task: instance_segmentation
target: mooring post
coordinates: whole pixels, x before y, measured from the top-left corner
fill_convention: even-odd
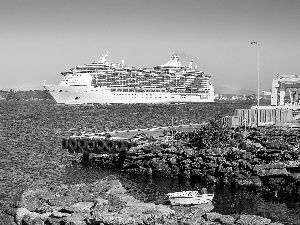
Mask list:
[[[246,114],[245,115],[244,121],[245,129],[245,138],[246,136],[246,131],[247,133],[246,129],[246,125],[247,121]]]
[[[172,129],[172,148],[173,150],[174,142],[174,135],[173,131],[174,133],[173,128],[173,115],[172,117],[172,122],[171,120],[172,125],[171,123]]]

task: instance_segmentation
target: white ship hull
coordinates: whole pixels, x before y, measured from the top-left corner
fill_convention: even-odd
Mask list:
[[[209,93],[182,93],[160,92],[151,91],[145,92],[114,92],[109,88],[98,87],[88,86],[76,86],[44,85],[44,87],[53,97],[57,103],[70,104],[85,104],[94,103],[105,104],[122,103],[126,104],[149,103],[193,103],[210,102],[214,102],[214,96],[213,92]]]
[[[191,196],[171,197],[169,199],[171,203],[171,205],[197,205],[211,203],[213,199],[214,195],[212,194],[203,194],[201,195]]]

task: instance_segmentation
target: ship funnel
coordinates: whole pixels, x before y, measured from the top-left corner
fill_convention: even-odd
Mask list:
[[[108,55],[108,51],[106,54],[102,54],[101,57],[100,57],[98,62],[103,63],[105,63],[107,61]]]
[[[189,67],[188,65],[189,69],[193,69],[193,61],[194,63],[193,58],[189,63]]]

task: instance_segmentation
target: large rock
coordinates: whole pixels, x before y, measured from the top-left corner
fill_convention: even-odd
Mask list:
[[[91,209],[94,205],[94,203],[92,202],[78,202],[71,206],[66,208],[66,210],[78,213],[78,212],[83,213],[89,213]]]
[[[241,225],[267,225],[271,223],[271,220],[269,219],[254,215],[241,215],[239,219],[236,222],[236,224]]]
[[[287,176],[291,174],[285,169],[287,168],[282,168],[284,169],[275,169],[265,170],[261,170],[257,171],[257,175],[262,177],[267,176]]]
[[[116,202],[114,207],[109,207],[105,208],[103,207],[97,208],[95,206],[92,219],[94,222],[108,224],[157,224],[162,221],[170,219],[174,215],[174,211],[167,206],[160,205],[156,205],[152,203],[144,203],[140,202],[140,203],[136,202],[132,205],[130,201],[126,205],[122,205],[120,211],[120,208],[116,207]],[[113,203],[109,202],[109,206],[113,206]]]
[[[85,216],[81,214],[76,213],[74,214],[73,214],[70,216],[66,218],[65,219],[66,224],[65,222],[65,224],[80,225],[86,225],[85,219],[86,220]]]
[[[28,190],[23,193],[17,205],[18,205],[19,208],[25,208],[29,210],[30,211],[38,211],[36,212],[43,210],[44,206],[46,205],[48,201],[54,198],[52,191],[45,189],[37,189],[33,190]]]
[[[0,224],[7,225],[15,225],[15,221],[13,216],[10,215],[5,213],[6,212],[0,212]]]
[[[299,183],[300,181],[300,173],[291,173],[290,176],[294,181]]]
[[[30,211],[28,209],[24,208],[18,208],[16,212],[15,219],[15,223],[16,221],[17,225],[20,225],[22,221],[24,216],[30,213]]]
[[[171,165],[177,165],[177,157],[173,156],[172,158],[171,156],[168,160],[168,163]]]
[[[209,221],[216,222],[218,222],[222,224],[229,225],[234,225],[235,223],[235,218],[231,217],[233,216],[227,215],[222,215],[218,213],[214,212],[209,212],[204,215],[204,218]]]
[[[172,209],[174,209],[175,213],[175,217],[173,218],[177,218],[178,224],[187,224],[191,225],[202,224],[207,224],[213,223],[211,220],[210,223],[209,223],[206,221],[205,220],[205,214],[209,212],[214,208],[212,204],[201,204],[203,205],[199,205],[191,207],[173,206]],[[175,224],[177,224],[173,221],[172,225]]]
[[[172,165],[171,168],[171,174],[176,177],[177,176],[180,174],[180,170],[178,166],[174,165]]]
[[[157,175],[166,176],[170,176],[171,174],[171,168],[166,164],[164,160],[160,160],[160,159],[155,158],[151,160],[151,163],[153,172],[157,174]]]
[[[243,141],[243,142],[240,146],[241,149],[251,152],[254,152],[264,149],[264,147],[260,142],[258,139],[248,138]]]
[[[192,169],[191,172],[191,176],[198,177],[199,177],[203,176],[202,170],[200,169]]]
[[[32,212],[30,213],[25,215],[22,220],[22,225],[44,225],[44,221],[43,220],[38,213]]]

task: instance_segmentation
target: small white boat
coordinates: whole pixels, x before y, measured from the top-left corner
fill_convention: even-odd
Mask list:
[[[186,197],[195,196],[199,194],[199,192],[197,191],[184,191],[180,192],[169,193],[166,195],[170,198],[177,197]]]
[[[168,193],[167,195],[169,198],[170,203],[171,201],[171,205],[197,205],[211,203],[213,199],[214,195],[215,194],[209,194],[205,193],[201,194],[197,191],[182,191],[184,192],[180,192]]]

